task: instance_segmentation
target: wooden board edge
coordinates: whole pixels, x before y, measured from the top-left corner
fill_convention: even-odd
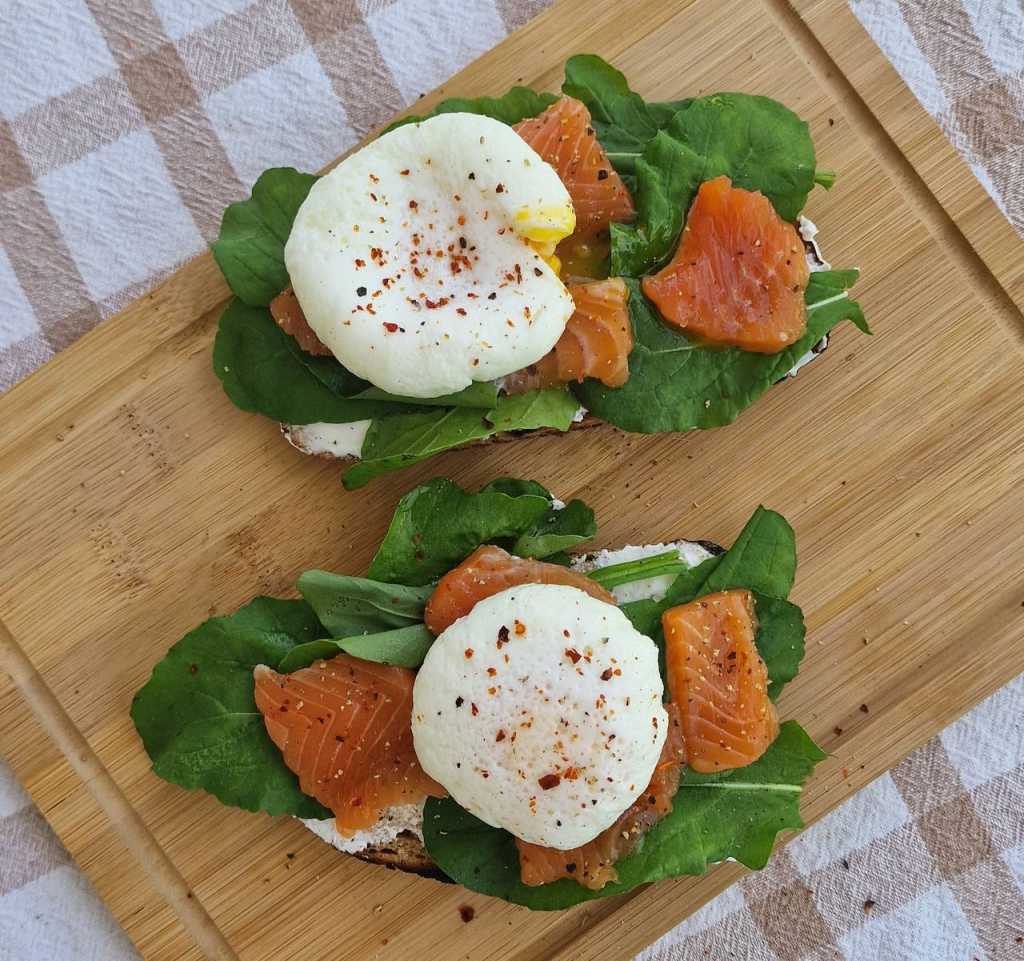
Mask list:
[[[1017,232],[979,180],[961,152],[953,145],[858,19],[844,0],[789,0],[792,6],[870,109],[877,121],[898,146],[932,193],[1020,311],[1024,311],[1024,238]],[[842,69],[842,62],[853,55],[848,39],[853,33],[864,41],[855,45],[859,65],[874,78],[883,75],[896,94],[884,103],[872,103],[866,91],[857,86],[854,72]],[[913,154],[921,154],[923,147],[904,138],[895,118],[916,115],[925,128],[933,132],[927,142],[928,164],[914,165]],[[970,216],[959,217],[952,207],[953,199],[970,211]],[[1003,264],[995,262],[994,251],[1004,260]],[[993,236],[982,237],[982,228]]]
[[[129,853],[138,862],[154,890],[170,907],[205,956],[212,961],[238,961],[238,957],[162,847],[158,843],[82,734],[74,724],[4,623],[0,619],[0,670],[9,676],[17,694],[77,777],[83,783]]]
[[[981,301],[1003,324],[1009,335],[1018,339],[1024,338],[1024,314],[987,261],[983,258],[880,119],[846,75],[811,24],[811,15],[817,8],[802,3],[803,13],[794,4],[796,0],[762,0],[764,9],[821,86],[845,116],[854,132],[871,147],[879,165],[902,193],[908,206],[940,245],[961,268],[969,285]],[[841,0],[823,0],[828,6],[828,17],[848,17],[850,28],[864,34],[863,28]],[[899,80],[906,97],[914,98],[910,108],[925,113],[908,88]],[[978,201],[990,205],[993,216],[1003,217],[987,195]],[[968,168],[969,181],[977,191],[985,192]],[[884,57],[872,41],[871,45],[883,61]]]

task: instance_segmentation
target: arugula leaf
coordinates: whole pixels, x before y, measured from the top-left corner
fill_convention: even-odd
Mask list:
[[[629,308],[635,343],[629,359],[630,377],[621,388],[608,388],[595,379],[572,387],[581,404],[598,417],[624,430],[645,433],[718,427],[732,422],[742,411],[788,373],[799,360],[842,320],[851,320],[862,329],[867,329],[860,306],[849,298],[845,288],[858,276],[856,270],[813,273],[807,289],[807,329],[798,342],[776,354],[759,354],[732,348],[711,349],[702,347],[662,321],[656,309],[644,296],[638,281],[626,280],[630,289]]]
[[[641,884],[676,876],[703,874],[709,865],[732,857],[751,868],[764,867],[779,831],[800,828],[799,800],[803,785],[817,763],[826,756],[799,725],[792,721],[782,724],[778,738],[759,760],[744,768],[722,774],[701,775],[686,769],[671,813],[644,836],[633,853],[616,865],[620,880],[594,892],[568,879],[532,888],[520,882],[518,855],[512,836],[473,817],[450,799],[429,799],[425,808],[424,839],[427,850],[447,875],[465,887],[538,910],[557,910],[600,897],[618,895]]]
[[[588,53],[572,56],[566,63],[562,92],[583,102],[590,112],[597,136],[619,174],[632,174],[643,149],[660,130],[667,126],[677,112],[692,103],[692,98],[662,103],[647,103],[637,94],[631,91],[623,74],[600,57]]]
[[[536,92],[524,86],[514,86],[501,97],[450,98],[443,101],[426,115],[412,115],[399,119],[385,129],[385,133],[410,123],[415,123],[443,113],[462,112],[488,116],[509,125],[513,125],[524,119],[536,116],[558,99],[556,95],[546,92]]]
[[[377,476],[418,463],[439,453],[488,436],[493,433],[493,429],[486,419],[486,412],[473,408],[454,408],[437,408],[428,412],[398,414],[376,420],[371,425],[364,440],[359,461],[351,466],[343,476],[343,484],[348,491],[358,489]]]
[[[528,430],[549,427],[562,431],[570,429],[579,406],[571,392],[563,388],[554,388],[533,391],[511,396],[503,395],[487,417],[495,433]]]
[[[380,581],[414,585],[428,585],[462,561],[480,545],[505,538],[517,538],[529,530],[546,515],[551,503],[549,495],[537,492],[507,493],[498,487],[514,482],[499,481],[475,494],[468,493],[450,480],[437,478],[415,488],[400,499],[386,534],[369,567],[368,576]]]
[[[317,422],[344,423],[373,418],[399,410],[409,410],[404,405],[374,400],[359,400],[343,396],[327,385],[311,368],[319,359],[303,353],[292,338],[279,328],[265,307],[251,307],[236,299],[231,301],[221,316],[213,350],[213,368],[225,392],[234,404],[242,410],[260,414],[289,424],[305,424]]]
[[[579,499],[568,502],[562,509],[549,508],[546,514],[520,535],[512,547],[511,552],[519,557],[548,557],[592,538],[596,532],[596,523],[593,510]]]
[[[320,570],[311,570],[303,573],[298,580],[298,588],[332,638],[348,638],[354,635],[375,633],[397,627],[405,627],[422,622],[425,604],[432,590],[431,585],[412,587],[365,578],[336,574]]]
[[[296,213],[318,177],[288,167],[268,169],[255,182],[250,199],[232,204],[225,210],[218,239],[212,245],[212,253],[233,293],[249,306],[265,306],[289,284],[288,275],[284,261],[284,250]]]
[[[254,699],[253,669],[259,664],[276,665],[290,650],[321,635],[324,630],[310,606],[303,601],[258,597],[232,615],[210,619],[192,631],[173,646],[132,701],[131,716],[158,776],[188,789],[202,788],[227,804],[248,810],[310,818],[329,818],[332,813],[300,791],[297,778],[286,767],[280,753],[267,734]]]
[[[490,411],[463,407],[439,408],[429,411],[393,415],[374,420],[364,440],[359,461],[350,467],[343,477],[344,486],[350,490],[357,489],[381,474],[412,465],[447,450],[506,431],[529,430],[544,427],[567,430],[578,407],[571,393],[563,388],[536,391],[514,396],[502,396]]]
[[[668,124],[649,141],[636,164],[637,222],[633,225],[612,224],[611,274],[636,277],[653,271],[672,255],[686,215],[701,183],[724,174],[730,177],[734,185],[766,194],[783,220],[795,221],[815,183],[815,151],[806,123],[786,107],[770,98],[737,93],[721,93],[695,99],[672,117]]]
[[[397,404],[406,404],[414,406],[450,406],[482,409],[487,410],[493,409],[498,401],[498,388],[494,382],[476,382],[456,393],[430,398],[417,398],[397,396],[369,385],[355,395],[356,399],[385,401]]]
[[[433,636],[423,624],[413,624],[385,631],[338,639],[328,639],[313,641],[293,648],[279,664],[277,670],[282,673],[289,673],[321,660],[326,660],[343,653],[365,660],[399,667],[418,668],[422,663],[427,651],[433,642]]]

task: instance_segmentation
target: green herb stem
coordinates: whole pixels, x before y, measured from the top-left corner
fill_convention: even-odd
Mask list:
[[[628,583],[653,577],[680,573],[692,566],[680,560],[677,551],[669,551],[664,553],[601,568],[588,572],[588,577],[608,589]]]

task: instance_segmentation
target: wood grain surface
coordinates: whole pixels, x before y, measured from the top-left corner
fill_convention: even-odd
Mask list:
[[[915,170],[871,109],[895,102],[914,130],[914,163],[946,148],[936,127],[916,118],[894,73],[880,69],[865,99],[840,84],[827,52],[789,7],[779,3],[565,0],[431,95],[498,93],[516,81],[554,89],[567,55],[586,49],[613,60],[644,95],[659,99],[735,88],[778,97],[810,121],[822,165],[841,171],[837,187],[810,200],[828,260],[864,269],[857,291],[876,333],[869,339],[844,326],[825,355],[725,429],[683,436],[628,437],[608,428],[454,453],[345,494],[336,466],[296,454],[268,421],[238,412],[224,397],[210,369],[210,344],[226,290],[209,256],[195,261],[0,399],[0,538],[4,576],[0,661],[12,680],[0,683],[0,749],[146,958],[339,959],[624,960],[736,878],[735,865],[556,914],[536,914],[441,884],[340,857],[293,822],[246,814],[156,779],[127,716],[131,698],[169,645],[204,617],[232,610],[256,593],[291,594],[297,573],[311,567],[362,572],[402,491],[438,473],[473,487],[504,473],[538,479],[563,497],[582,496],[597,510],[600,546],[702,536],[729,544],[758,502],[782,511],[796,527],[801,561],[794,598],[805,609],[810,635],[804,670],[779,701],[782,717],[797,717],[832,755],[805,791],[804,814],[818,818],[1024,667],[1024,530],[1021,317],[1002,285],[1019,270],[1019,248],[991,243],[999,216],[962,165],[943,168],[974,200],[961,211],[911,183]],[[807,4],[808,21],[841,48],[843,22],[862,55],[856,74],[884,62],[839,3]],[[460,921],[462,904],[476,907],[473,923]]]

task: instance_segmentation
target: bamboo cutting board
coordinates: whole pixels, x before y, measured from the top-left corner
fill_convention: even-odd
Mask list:
[[[804,794],[805,816],[818,818],[1024,667],[1024,531],[1021,315],[1006,290],[1019,268],[1021,244],[993,245],[978,225],[1000,216],[961,164],[943,168],[971,198],[968,238],[958,228],[956,208],[938,203],[869,105],[912,111],[908,93],[889,71],[890,90],[863,94],[838,72],[827,51],[864,43],[862,33],[839,2],[798,4],[806,22],[778,0],[680,3],[566,0],[453,79],[442,94],[498,93],[515,82],[554,88],[568,54],[596,51],[623,68],[635,88],[652,99],[736,88],[778,97],[810,121],[822,164],[842,172],[836,189],[813,194],[808,213],[819,224],[830,261],[864,268],[857,293],[877,333],[870,339],[843,327],[826,355],[723,430],[684,436],[629,437],[608,429],[458,452],[345,494],[335,466],[300,456],[281,441],[273,424],[233,409],[210,371],[210,345],[226,290],[209,257],[201,257],[0,399],[0,542],[3,558],[0,657],[13,682],[0,686],[0,749],[147,959],[465,959],[496,961],[626,959],[737,877],[735,865],[557,914],[539,914],[340,856],[293,823],[238,812],[155,779],[127,716],[132,695],[170,644],[205,616],[232,610],[256,593],[290,593],[298,572],[311,567],[362,572],[402,491],[439,472],[471,487],[504,473],[536,478],[563,497],[582,496],[596,509],[602,546],[697,536],[729,543],[759,501],[786,513],[797,530],[801,561],[795,596],[809,619],[809,657],[779,704],[832,753]],[[917,129],[941,150],[941,134],[925,120]],[[477,909],[472,924],[459,920],[464,903]]]

